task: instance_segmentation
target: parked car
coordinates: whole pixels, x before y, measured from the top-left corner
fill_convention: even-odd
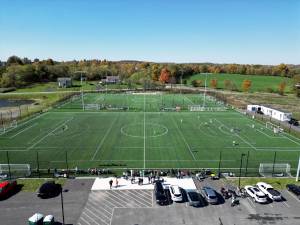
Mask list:
[[[260,190],[256,187],[250,185],[246,185],[248,186],[245,186],[246,193],[251,197],[253,198],[255,202],[262,203],[267,203],[268,200],[267,199],[266,195]]]
[[[296,195],[296,198],[297,196],[299,200],[300,198],[300,186],[298,186],[294,184],[287,184],[286,186],[287,190],[291,192],[295,195]]]
[[[48,181],[43,184],[42,184],[37,193],[37,196],[41,198],[49,198],[54,197],[60,194],[62,190],[62,188],[60,184],[57,184],[53,181]]]
[[[207,201],[208,203],[213,204],[218,204],[218,199],[216,191],[213,188],[206,186],[202,188],[202,191],[203,195]]]
[[[14,180],[9,180],[11,181],[4,181],[0,183],[0,196],[1,198],[5,197],[16,188],[17,184],[18,183]]]
[[[170,185],[172,186],[169,186],[170,193],[171,195],[171,199],[175,202],[181,202],[183,201],[183,197],[181,192],[181,188],[179,186],[175,185]]]
[[[200,194],[194,191],[190,191],[188,192],[187,193],[187,198],[190,206],[197,207],[201,206],[201,201]]]
[[[294,125],[295,126],[299,126],[299,123],[296,119],[292,118],[287,122],[290,124]]]
[[[40,213],[36,213],[28,219],[28,224],[31,225],[43,225],[43,223],[44,215]]]
[[[44,217],[43,221],[43,225],[54,225],[55,224],[55,220],[53,215],[48,215]]]
[[[273,188],[272,186],[264,182],[258,182],[257,185],[258,188],[266,195],[271,199],[275,201],[281,201],[282,199],[281,193]]]
[[[156,181],[154,185],[154,191],[156,202],[156,203],[160,205],[164,205],[168,204],[168,199],[164,189],[163,185],[161,181]]]

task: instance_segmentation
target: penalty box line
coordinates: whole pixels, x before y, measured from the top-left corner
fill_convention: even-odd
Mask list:
[[[41,142],[46,138],[52,133],[61,127],[74,119],[74,117],[71,117],[70,119],[59,125],[54,129],[49,132],[43,137],[39,140],[29,147],[26,149],[29,150],[31,149]]]

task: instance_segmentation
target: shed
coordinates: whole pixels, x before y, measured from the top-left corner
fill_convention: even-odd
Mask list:
[[[120,77],[118,76],[107,76],[106,78],[101,80],[103,83],[109,84],[113,84],[120,83]]]
[[[58,86],[61,88],[67,88],[72,86],[72,79],[69,77],[62,77],[57,79],[58,83]]]

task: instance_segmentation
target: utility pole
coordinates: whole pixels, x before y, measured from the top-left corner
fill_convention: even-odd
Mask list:
[[[240,191],[240,187],[241,173],[242,167],[243,157],[246,155],[242,153],[241,156],[240,164],[239,175],[239,180],[238,185]]]
[[[298,183],[299,179],[300,165],[300,155],[299,157],[298,166],[297,171],[296,180]]]

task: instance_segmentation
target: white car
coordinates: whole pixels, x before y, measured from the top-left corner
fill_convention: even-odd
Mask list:
[[[258,188],[266,195],[271,199],[275,201],[281,201],[282,199],[281,193],[273,188],[272,186],[264,182],[258,182],[257,185]]]
[[[171,199],[175,202],[179,202],[183,201],[183,198],[180,187],[176,185],[171,185],[170,187],[169,185],[169,189],[171,194]]]
[[[246,188],[245,189],[248,195],[253,198],[255,202],[261,203],[265,203],[267,202],[267,198],[265,194],[260,190],[256,187],[248,185],[244,187]]]

